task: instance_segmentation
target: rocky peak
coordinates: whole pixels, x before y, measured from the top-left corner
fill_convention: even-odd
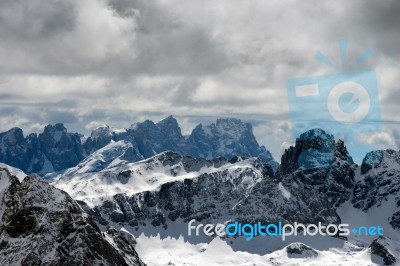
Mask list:
[[[334,136],[330,134],[319,128],[315,128],[307,131],[300,135],[296,140],[296,145],[300,145],[301,146],[301,150],[302,152],[307,151],[314,149],[316,150],[320,150],[321,152],[328,153],[332,152],[334,144],[335,144]]]
[[[110,143],[113,138],[113,134],[114,135],[109,126],[102,126],[93,130],[90,137],[86,139],[85,144],[84,142],[83,147],[87,155],[88,155],[99,149],[103,148],[105,146]]]
[[[68,133],[67,130],[62,123],[60,123],[53,125],[47,125],[45,128],[43,133],[39,134],[39,140],[41,149],[43,153],[46,158],[51,164],[46,168],[43,164],[43,170],[47,172],[52,171],[57,171],[74,166],[83,159],[83,150],[82,145],[80,141],[80,135],[76,133]]]
[[[0,161],[29,173],[35,172],[38,173],[46,173],[61,170],[76,165],[79,161],[83,159],[83,151],[80,139],[80,135],[76,133],[68,133],[63,124],[59,123],[54,125],[47,125],[42,133],[38,135],[33,133],[24,138],[21,128],[14,128],[6,132],[0,134]]]
[[[373,254],[381,258],[382,258],[383,265],[395,265],[396,263],[396,259],[391,253],[389,250],[390,246],[394,246],[396,245],[390,245],[391,240],[385,237],[381,236],[380,237],[374,240],[369,246],[371,254]]]
[[[335,145],[334,154],[334,160],[339,160],[353,164],[354,162],[347,149],[343,140],[339,139],[336,143]]]
[[[215,124],[216,128],[226,132],[234,131],[236,133],[243,133],[249,130],[252,131],[252,129],[251,124],[242,122],[240,119],[234,118],[218,118]],[[212,123],[211,126],[213,125]]]
[[[390,167],[394,165],[400,165],[400,156],[399,152],[389,149],[387,150],[378,150],[367,153],[363,160],[361,167],[361,173],[364,174],[368,173],[371,169],[378,168],[386,168]]]
[[[304,244],[299,242],[289,244],[286,248],[286,251],[288,255],[289,258],[297,258],[312,257],[316,257],[318,256],[318,252],[314,249]]]
[[[230,139],[233,141],[237,141],[244,136],[251,137],[253,134],[252,130],[252,126],[248,123],[243,123],[240,119],[232,118],[220,118],[216,120],[216,123],[212,123],[208,125],[204,125],[200,124],[196,127],[192,134],[200,133],[212,138],[222,137],[226,139]]]
[[[119,141],[113,142],[95,151],[89,155],[80,162],[74,167],[67,169],[64,174],[70,176],[78,174],[98,172],[108,167],[114,167],[144,159],[138,152],[136,148],[129,141],[125,140],[121,140]],[[50,179],[53,177],[53,174],[50,174],[46,177]]]
[[[320,129],[312,129],[300,135],[296,140],[295,145],[286,150],[282,157],[279,169],[276,175],[278,179],[282,180],[283,185],[287,187],[294,195],[300,193],[299,198],[310,193],[321,193],[326,196],[332,206],[337,207],[350,198],[355,181],[355,167],[351,158],[348,153],[343,141],[339,140],[336,143],[333,136]],[[304,194],[304,190],[309,192]],[[299,193],[299,187],[302,188]]]
[[[230,118],[222,118],[217,120],[216,122],[205,126],[199,123],[192,132],[187,141],[192,147],[188,154],[197,157],[201,157],[209,159],[217,157],[226,157],[228,160],[235,156],[254,157],[258,157],[271,165],[275,171],[278,165],[278,164],[272,157],[272,155],[264,147],[259,145],[253,133],[251,124],[242,122],[240,119]]]
[[[339,140],[336,142],[333,135],[329,134],[321,129],[317,128],[305,132],[297,138],[294,146],[290,146],[284,153],[281,159],[280,174],[285,175],[293,172],[301,167],[306,169],[325,168],[330,168],[334,162],[344,161],[352,164],[353,162],[352,158],[351,158],[343,141]]]
[[[131,140],[135,142],[137,146],[139,151],[143,156],[144,158],[148,158],[162,151],[171,149],[171,144],[168,137],[164,136],[160,130],[155,123],[149,120],[139,123],[134,124],[128,129],[127,133]]]
[[[96,140],[100,138],[104,138],[112,135],[111,130],[109,126],[102,126],[98,127],[91,132],[91,136],[90,137],[94,140]]]
[[[8,131],[0,134],[0,162],[26,170],[30,164],[30,156],[27,145],[25,141],[22,129],[18,128],[13,128]]]
[[[390,200],[394,200],[394,204],[400,207],[400,199],[399,195],[400,187],[400,153],[394,150],[380,150],[369,152],[365,157],[361,166],[361,174],[360,178],[356,184],[354,190],[354,194],[352,202],[355,207],[366,211],[374,206],[380,206]],[[393,227],[400,227],[400,210],[389,219]]]
[[[53,139],[54,142],[59,142],[63,136],[65,136],[67,132],[67,130],[63,124],[62,123],[58,123],[54,125],[48,124],[50,125],[45,126],[44,131],[41,135],[44,137]]]
[[[152,128],[156,127],[155,123],[153,121],[149,120],[146,120],[142,122],[134,123],[131,127],[131,129],[135,130],[139,130],[141,129],[143,130]]]
[[[174,140],[177,141],[181,140],[183,138],[180,127],[179,126],[177,120],[172,116],[170,116],[160,121],[156,124],[157,126],[161,131],[164,135],[168,136]]]
[[[93,261],[97,261],[103,265],[142,265],[132,245],[126,240],[122,234],[118,234],[119,246],[114,246],[103,237],[98,227],[94,222],[67,193],[53,187],[36,175],[27,176],[21,182],[9,173],[6,169],[0,168],[1,199],[0,206],[2,210],[2,216],[0,220],[0,265],[92,265]]]
[[[22,129],[17,127],[15,127],[5,132],[0,134],[0,138],[2,141],[3,142],[9,145],[17,145],[23,142],[24,141],[24,137]]]

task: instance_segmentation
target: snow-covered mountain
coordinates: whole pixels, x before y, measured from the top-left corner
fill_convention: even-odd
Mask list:
[[[187,156],[183,156],[173,152],[164,152],[148,159],[134,163],[129,163],[119,158],[113,160],[100,167],[101,170],[94,170],[102,163],[98,163],[98,157],[104,163],[104,153],[108,153],[108,149],[109,145],[96,152],[86,160],[76,166],[61,173],[50,174],[45,177],[53,182],[52,184],[63,189],[69,193],[76,199],[84,201],[93,204],[100,204],[105,200],[112,199],[114,195],[121,193],[132,194],[150,190],[155,190],[164,183],[179,180],[190,179],[202,173],[209,173],[217,170],[229,162],[226,159],[221,157],[213,160],[208,160],[201,158],[195,158]],[[113,143],[117,150],[131,146],[121,141]]]
[[[124,140],[130,142],[135,155],[130,162],[134,162],[139,160],[148,158],[165,151],[173,151],[184,155],[209,159],[220,157],[224,157],[230,159],[236,156],[253,157],[258,157],[271,165],[275,171],[278,164],[273,158],[271,154],[264,146],[260,146],[253,135],[251,124],[245,123],[238,119],[231,118],[217,119],[216,123],[204,126],[201,124],[197,125],[189,136],[183,136],[180,128],[175,118],[170,116],[157,123],[147,120],[141,123],[136,123],[126,130],[118,130],[114,131],[107,127],[99,128],[93,131],[91,136],[86,141],[84,146],[88,152],[102,148],[113,141],[119,141]]]
[[[150,121],[132,125],[129,129],[116,131],[106,127],[96,129],[86,141],[85,151],[92,149],[91,153],[73,167],[47,174],[46,179],[54,186],[67,192],[97,224],[101,231],[108,232],[104,237],[117,234],[136,237],[138,255],[149,265],[355,265],[397,265],[400,261],[400,153],[393,150],[374,151],[367,154],[360,166],[353,162],[344,142],[320,129],[309,130],[298,137],[294,145],[285,151],[276,170],[261,156],[263,149],[252,138],[251,127],[235,119],[224,119],[208,126],[198,125],[190,136],[183,137],[175,119],[170,117],[156,124]],[[193,219],[200,223],[226,223],[232,221],[247,223],[275,223],[334,224],[347,223],[352,228],[374,225],[384,228],[384,236],[358,235],[354,233],[346,237],[314,236],[292,236],[285,240],[256,237],[247,242],[244,237],[227,237],[189,236],[187,230],[188,222]],[[247,156],[228,156],[239,151]]]
[[[103,235],[90,216],[82,210],[78,204],[65,192],[55,188],[36,175],[27,176],[23,178],[14,176],[5,168],[0,168],[0,265],[142,265],[133,245],[125,238],[124,234],[110,227]]]
[[[145,251],[145,245],[163,245],[171,236],[179,239],[167,241],[195,253],[190,247],[195,244],[199,260],[208,260],[200,254],[214,245],[220,249],[229,249],[234,257],[238,251],[243,252],[259,265],[296,265],[295,259],[301,259],[301,263],[317,265],[322,261],[324,265],[358,265],[361,260],[366,265],[397,263],[400,258],[399,242],[400,244],[398,201],[399,153],[394,151],[375,152],[367,154],[361,166],[354,164],[342,140],[335,141],[334,137],[320,129],[313,129],[299,136],[294,146],[284,152],[279,169],[274,173],[270,165],[259,158],[234,157],[229,161],[223,158],[209,160],[181,155],[175,152],[165,152],[135,163],[119,159],[111,161],[103,158],[104,167],[92,167],[100,154],[107,153],[107,148],[86,162],[62,172],[49,176],[55,186],[68,191],[97,222],[101,227],[112,226],[126,229],[138,237],[138,249],[144,253],[144,260],[156,265],[163,265]],[[337,224],[346,222],[353,226],[380,224],[385,228],[386,235],[380,238],[355,236],[347,238],[292,238],[286,242],[276,241],[265,246],[262,239],[255,240],[251,246],[240,238],[216,239],[195,239],[187,236],[187,222],[192,219],[204,223],[224,223],[228,221],[253,222],[272,222]],[[170,255],[168,263],[190,263],[191,259],[185,260]],[[264,256],[264,263],[253,257],[254,253]],[[126,147],[126,142],[114,142],[117,147]],[[180,243],[181,236],[186,244]],[[224,265],[223,261],[213,263]],[[176,250],[168,250],[177,255]],[[294,244],[299,241],[304,243]]]
[[[257,158],[244,159],[240,157],[236,157],[229,161],[223,158],[211,160],[182,156],[173,152],[165,152],[144,161],[107,168],[95,173],[85,172],[80,169],[70,169],[63,174],[55,177],[52,184],[70,193],[74,198],[84,201],[92,207],[97,207],[102,209],[101,219],[137,226],[149,223],[160,226],[165,226],[168,219],[174,221],[178,219],[186,220],[195,219],[199,221],[216,222],[225,222],[228,218],[245,222],[253,222],[257,220],[268,221],[295,221],[309,223],[314,220],[339,222],[339,218],[333,207],[329,206],[329,195],[320,193],[316,194],[312,197],[308,197],[308,191],[303,190],[304,194],[300,194],[298,189],[291,191],[286,189],[274,174],[270,166]],[[337,186],[339,191],[343,184],[329,184],[332,190]]]
[[[218,119],[216,123],[204,126],[199,124],[189,136],[183,136],[176,119],[171,116],[157,123],[147,120],[141,123],[136,123],[126,129],[113,129],[107,126],[96,128],[87,139],[80,134],[67,132],[63,124],[48,125],[40,135],[31,134],[24,138],[22,130],[18,128],[14,128],[6,132],[0,133],[0,162],[19,168],[28,173],[34,173],[45,174],[60,171],[75,166],[88,156],[109,145],[106,149],[116,152],[114,142],[125,141],[125,144],[130,146],[128,151],[120,150],[121,154],[114,153],[115,157],[122,157],[129,162],[133,162],[145,159],[162,152],[171,150],[184,155],[209,159],[217,157],[225,157],[229,159],[235,156],[258,157],[271,165],[275,170],[279,164],[273,159],[271,154],[265,147],[258,144],[253,134],[251,125],[240,120],[232,118]]]

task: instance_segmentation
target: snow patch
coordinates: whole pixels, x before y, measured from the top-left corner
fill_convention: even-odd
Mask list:
[[[282,194],[286,199],[288,199],[292,196],[291,195],[290,191],[289,191],[283,186],[281,182],[279,182],[278,187]]]

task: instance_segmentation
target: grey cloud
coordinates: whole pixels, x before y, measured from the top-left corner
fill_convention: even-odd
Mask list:
[[[400,55],[400,51],[398,48],[398,43],[400,39],[400,33],[398,29],[400,28],[400,19],[399,15],[400,11],[400,2],[395,0],[391,0],[389,1],[368,1],[367,5],[363,2],[359,5],[360,10],[353,9],[354,13],[354,19],[356,22],[357,28],[354,32],[359,36],[361,36],[369,42],[378,53],[383,53],[388,57]]]
[[[2,41],[0,48],[0,55],[3,61],[0,67],[1,72],[52,74],[65,75],[76,74],[94,68],[95,64],[104,61],[104,57],[101,52],[107,53],[107,45],[112,44],[112,40],[103,39],[100,33],[110,34],[110,38],[121,36],[123,29],[114,28],[104,29],[99,28],[106,26],[105,22],[120,24],[115,26],[128,27],[124,22],[112,16],[112,12],[107,12],[106,6],[102,8],[100,1],[87,1],[83,2],[71,0],[67,1],[2,1],[0,9],[0,34]],[[4,60],[10,60],[5,65]]]
[[[137,38],[135,45],[138,52],[137,57],[127,60],[122,59],[111,60],[110,64],[101,69],[106,74],[129,76],[140,74],[165,75],[177,75],[192,76],[208,74],[215,74],[229,67],[231,63],[223,48],[210,34],[210,29],[193,25],[188,21],[176,14],[171,10],[162,8],[154,2],[148,1],[110,1],[109,3],[121,16],[125,17],[134,16],[136,20],[137,26],[136,30]]]
[[[12,100],[5,103],[3,103],[3,105],[8,106],[28,107],[45,109],[52,108],[60,108],[69,109],[77,107],[77,101],[75,100],[62,100],[54,102],[24,102],[26,101],[19,102],[15,102],[11,101],[17,98],[15,95],[9,94],[8,96],[3,99],[10,99]],[[19,100],[21,100],[21,97],[19,95]],[[22,99],[26,100],[28,98],[22,98]],[[1,95],[0,98],[1,100]]]
[[[280,142],[288,141],[289,122],[285,83],[288,78],[333,72],[313,58],[319,49],[335,60],[339,60],[337,40],[345,37],[349,42],[349,57],[352,61],[364,50],[371,48],[375,56],[362,67],[376,67],[380,79],[384,79],[380,87],[382,100],[381,105],[387,119],[397,119],[399,97],[398,88],[399,30],[399,1],[304,1],[300,3],[276,1],[243,1],[233,4],[229,1],[176,1],[114,0],[19,1],[3,0],[0,4],[0,125],[3,128],[21,125],[33,130],[48,122],[64,122],[73,130],[81,132],[91,122],[123,127],[147,118],[157,120],[170,114],[175,115],[185,124],[185,130],[200,122],[210,122],[220,116],[235,116],[253,123],[262,144],[280,146]]]
[[[0,59],[9,60],[14,56],[12,64],[0,64],[0,70],[4,73],[10,72],[19,73],[32,73],[58,75],[71,75],[92,74],[102,76],[129,76],[141,74],[156,74],[160,75],[173,74],[187,75],[215,73],[223,69],[230,63],[222,48],[214,42],[207,31],[180,20],[169,11],[161,9],[155,2],[141,1],[111,1],[109,6],[102,6],[100,1],[95,0],[82,2],[72,0],[61,2],[48,1],[45,5],[40,1],[2,1],[0,8],[0,36],[3,42],[0,46]],[[120,24],[105,30],[100,28],[108,25],[110,19]],[[94,8],[105,9],[103,17],[97,17]]]
[[[45,119],[45,121],[47,121],[52,124],[62,122],[60,123],[70,124],[75,123],[79,120],[78,119],[74,114],[70,112],[52,111],[50,112],[46,112]]]
[[[371,48],[376,56],[384,56],[389,58],[394,56],[397,57],[400,55],[400,51],[397,44],[400,39],[400,33],[398,29],[400,28],[400,18],[398,15],[400,11],[400,2],[396,0],[378,1],[369,0],[365,1],[361,0],[357,0],[348,5],[341,5],[337,2],[333,3],[334,7],[341,9],[338,19],[331,23],[327,23],[325,29],[325,38],[345,38],[352,41],[354,45],[358,46],[359,52],[367,48]]]
[[[11,41],[20,45],[25,45],[26,49],[34,43],[43,41],[43,39],[52,38],[65,34],[72,30],[75,26],[76,22],[76,9],[72,2],[53,1],[49,1],[45,4],[41,1],[32,0],[27,2],[23,1],[15,1],[5,0],[0,2],[0,22],[2,26],[0,28],[0,35],[3,41]]]

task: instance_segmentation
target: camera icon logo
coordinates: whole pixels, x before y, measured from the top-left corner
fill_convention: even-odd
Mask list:
[[[351,124],[357,123],[361,121],[368,115],[370,107],[370,98],[368,92],[358,83],[348,81],[337,84],[330,92],[328,96],[327,105],[329,112],[334,119],[339,122]],[[349,104],[358,103],[356,108],[352,111],[344,111],[347,107],[342,107],[341,100],[347,95],[353,96],[350,100]],[[359,103],[356,101],[360,101]]]
[[[300,136],[300,140],[310,141],[319,137],[314,134],[300,134],[314,128],[321,128],[333,135],[344,138],[349,152],[356,162],[360,162],[366,153],[377,148],[358,141],[361,135],[381,131],[380,113],[376,72],[372,69],[353,71],[336,71],[336,73],[324,75],[294,78],[287,80],[287,90],[292,136],[296,137]],[[311,168],[330,167],[333,159],[334,148],[332,144],[319,149],[311,149],[300,156],[298,163],[300,167]],[[345,65],[347,42],[343,40],[339,42],[342,60],[342,65]],[[316,58],[320,61],[332,67],[337,68],[330,60],[321,53],[317,53]],[[370,56],[372,52],[368,51],[359,57],[352,67],[357,67]],[[322,153],[325,158],[322,163],[315,164],[315,157],[321,157]]]

